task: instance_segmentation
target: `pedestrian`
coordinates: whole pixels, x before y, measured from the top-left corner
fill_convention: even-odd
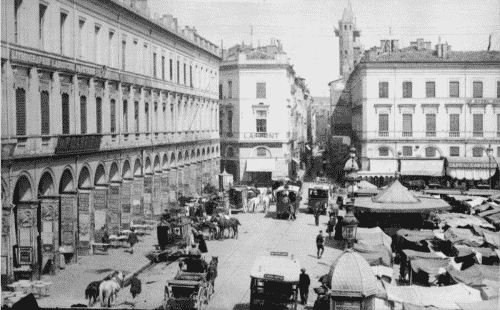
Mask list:
[[[132,228],[130,233],[128,237],[128,242],[130,246],[129,251],[130,254],[133,254],[134,249],[134,245],[138,242],[138,238],[136,233],[135,232],[135,228]]]
[[[317,255],[318,259],[320,259],[321,258],[324,251],[324,238],[322,230],[320,230],[318,236],[316,237]]]
[[[131,285],[130,292],[133,298],[133,306],[135,309],[135,300],[138,295],[142,292],[142,284],[140,279],[139,279],[135,276],[133,276],[130,281]]]
[[[335,228],[336,222],[336,218],[334,214],[333,213],[330,217],[330,219],[327,225],[327,231],[329,235],[329,239],[333,238],[332,237],[331,235]]]
[[[198,236],[199,240],[198,249],[199,249],[201,253],[208,253],[208,250],[206,242],[204,238],[203,234],[199,234]]]
[[[314,215],[315,221],[316,226],[319,226],[319,222],[320,216],[322,212],[322,206],[323,202],[317,202],[315,205]]]
[[[196,244],[192,244],[191,247],[191,249],[189,251],[189,255],[200,256],[201,256],[201,253],[199,249],[197,247],[196,249]]]
[[[109,242],[109,234],[107,229],[104,225],[102,228],[102,243],[108,244]]]
[[[302,273],[300,274],[299,281],[299,288],[300,292],[301,302],[302,306],[307,304],[309,289],[310,283],[310,279],[309,275],[305,273],[306,269],[302,267],[301,271]]]
[[[343,216],[339,216],[338,215],[337,220],[338,225],[335,226],[335,232],[334,239],[337,240],[343,240],[342,231],[342,224]]]

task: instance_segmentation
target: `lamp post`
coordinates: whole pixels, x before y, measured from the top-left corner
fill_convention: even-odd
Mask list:
[[[491,160],[493,153],[493,149],[490,144],[487,150],[487,154],[489,158],[489,163],[488,167],[489,175],[489,188],[491,191],[492,187],[491,172]]]
[[[342,232],[343,238],[347,241],[346,248],[349,249],[353,244],[356,237],[357,227],[359,223],[354,214],[355,191],[357,190],[357,183],[360,177],[357,172],[359,168],[356,162],[356,150],[353,146],[350,149],[350,157],[351,165],[346,165],[344,169],[349,173],[346,177],[346,181],[350,183],[351,200],[346,206],[346,214],[342,222]]]

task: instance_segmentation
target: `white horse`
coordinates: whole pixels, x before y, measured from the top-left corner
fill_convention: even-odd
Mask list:
[[[101,303],[101,307],[110,307],[116,301],[117,295],[119,291],[123,286],[124,277],[124,273],[121,271],[115,272],[111,279],[104,281],[100,284],[99,288]]]
[[[266,213],[269,211],[270,204],[271,200],[271,194],[266,194],[268,195],[263,195],[262,200],[261,198],[262,205],[263,203],[264,208],[263,212]]]
[[[260,205],[261,203],[261,197],[259,194],[259,196],[252,198],[248,201],[248,212],[250,212],[255,213],[257,205]]]

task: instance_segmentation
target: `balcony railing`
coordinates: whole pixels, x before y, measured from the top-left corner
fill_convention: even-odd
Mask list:
[[[428,131],[424,130],[422,131],[370,131],[356,132],[357,136],[372,139],[437,139],[455,138],[466,139],[480,139],[478,140],[487,139],[498,139],[500,136],[500,132],[495,130],[496,131]]]
[[[230,139],[239,140],[263,140],[270,141],[288,140],[291,136],[289,132],[223,132],[221,135],[221,139],[225,139],[232,140]]]

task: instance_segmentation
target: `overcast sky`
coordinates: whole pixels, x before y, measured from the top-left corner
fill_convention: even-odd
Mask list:
[[[251,41],[251,26],[253,26],[253,44],[269,45],[271,38],[280,39],[298,75],[305,78],[313,96],[329,96],[327,83],[339,77],[338,58],[338,39],[334,33],[334,27],[338,27],[338,22],[348,2],[347,0],[254,0],[250,1],[228,0],[148,0],[151,11],[160,15],[170,14],[177,18],[180,26],[195,26],[200,35],[220,46],[222,40],[225,49],[243,41],[247,44]],[[488,45],[488,36],[493,33],[491,50],[500,50],[500,0],[351,0],[353,10],[361,36],[360,40],[365,49],[380,44],[380,40],[388,37],[390,27],[393,37],[400,40],[400,47],[406,47],[419,36],[430,41],[434,47],[439,38],[452,46],[452,50],[486,50]]]

